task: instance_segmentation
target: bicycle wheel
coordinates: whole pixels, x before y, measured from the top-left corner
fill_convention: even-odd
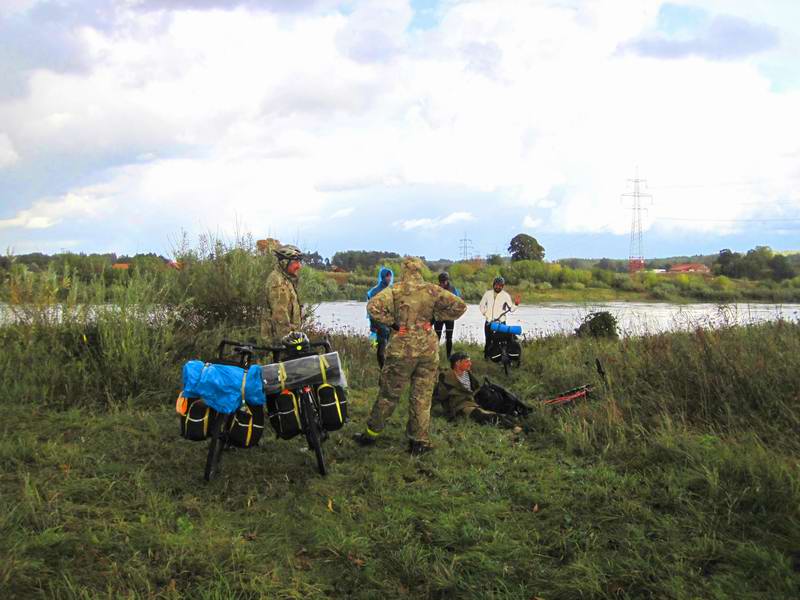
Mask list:
[[[227,438],[226,434],[231,416],[220,413],[216,413],[211,426],[212,430],[204,474],[205,481],[211,481],[220,471],[220,466],[221,458]]]
[[[323,476],[326,475],[326,469],[322,447],[323,434],[315,404],[310,392],[304,392],[301,397],[301,406],[303,417],[304,432],[309,448],[314,450],[316,458],[319,473]]]
[[[501,360],[506,377],[509,373],[508,368],[511,360],[508,354],[505,346],[503,346],[502,351]]]

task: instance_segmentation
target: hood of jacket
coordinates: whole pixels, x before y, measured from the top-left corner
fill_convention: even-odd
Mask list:
[[[370,299],[374,296],[393,284],[393,279],[394,275],[392,269],[386,267],[382,267],[379,271],[377,279],[377,285],[372,288],[368,291],[367,298]],[[388,285],[383,280],[386,274],[391,276]]]

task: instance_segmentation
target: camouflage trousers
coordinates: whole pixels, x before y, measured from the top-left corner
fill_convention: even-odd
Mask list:
[[[368,433],[375,436],[381,433],[387,421],[394,411],[405,387],[410,379],[411,385],[409,401],[409,413],[406,434],[411,441],[429,442],[430,414],[432,395],[438,372],[438,353],[430,356],[411,357],[401,357],[387,356],[386,361],[381,373],[379,394],[367,421]]]

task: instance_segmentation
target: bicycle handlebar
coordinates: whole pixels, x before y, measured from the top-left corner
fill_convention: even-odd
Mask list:
[[[242,358],[242,362],[246,362],[251,357],[257,355],[266,355],[272,352],[274,361],[278,362],[278,354],[287,350],[286,346],[261,346],[251,343],[229,340],[222,340],[218,347],[218,357],[222,360],[224,356],[226,347],[232,346],[232,353],[238,355]],[[325,339],[310,343],[310,348],[323,348],[327,354],[333,350],[330,343],[326,337]]]

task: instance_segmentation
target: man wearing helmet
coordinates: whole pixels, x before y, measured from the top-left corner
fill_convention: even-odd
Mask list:
[[[503,277],[497,276],[493,282],[493,289],[487,290],[483,296],[479,304],[479,310],[485,317],[484,331],[485,335],[484,357],[488,358],[488,350],[492,336],[492,332],[490,326],[491,321],[499,319],[501,322],[505,322],[506,318],[504,313],[515,311],[520,302],[519,294],[512,300],[511,296],[504,289],[505,281]]]
[[[266,305],[261,325],[261,337],[270,340],[278,340],[290,332],[301,328],[301,310],[296,289],[297,281],[302,259],[302,252],[294,245],[284,245],[276,248],[273,252],[277,260],[276,268],[271,272],[266,281]]]
[[[381,372],[379,393],[366,424],[365,432],[357,435],[355,439],[362,446],[372,445],[381,434],[387,421],[393,412],[406,385],[410,381],[409,414],[406,432],[409,443],[409,452],[414,456],[431,450],[429,435],[431,401],[438,368],[438,345],[431,321],[457,319],[466,311],[466,305],[461,299],[437,285],[425,282],[422,277],[423,264],[420,259],[408,257],[403,260],[403,272],[401,282],[377,294],[368,303],[368,312],[374,320],[391,328],[392,332],[386,350],[385,364]]]

